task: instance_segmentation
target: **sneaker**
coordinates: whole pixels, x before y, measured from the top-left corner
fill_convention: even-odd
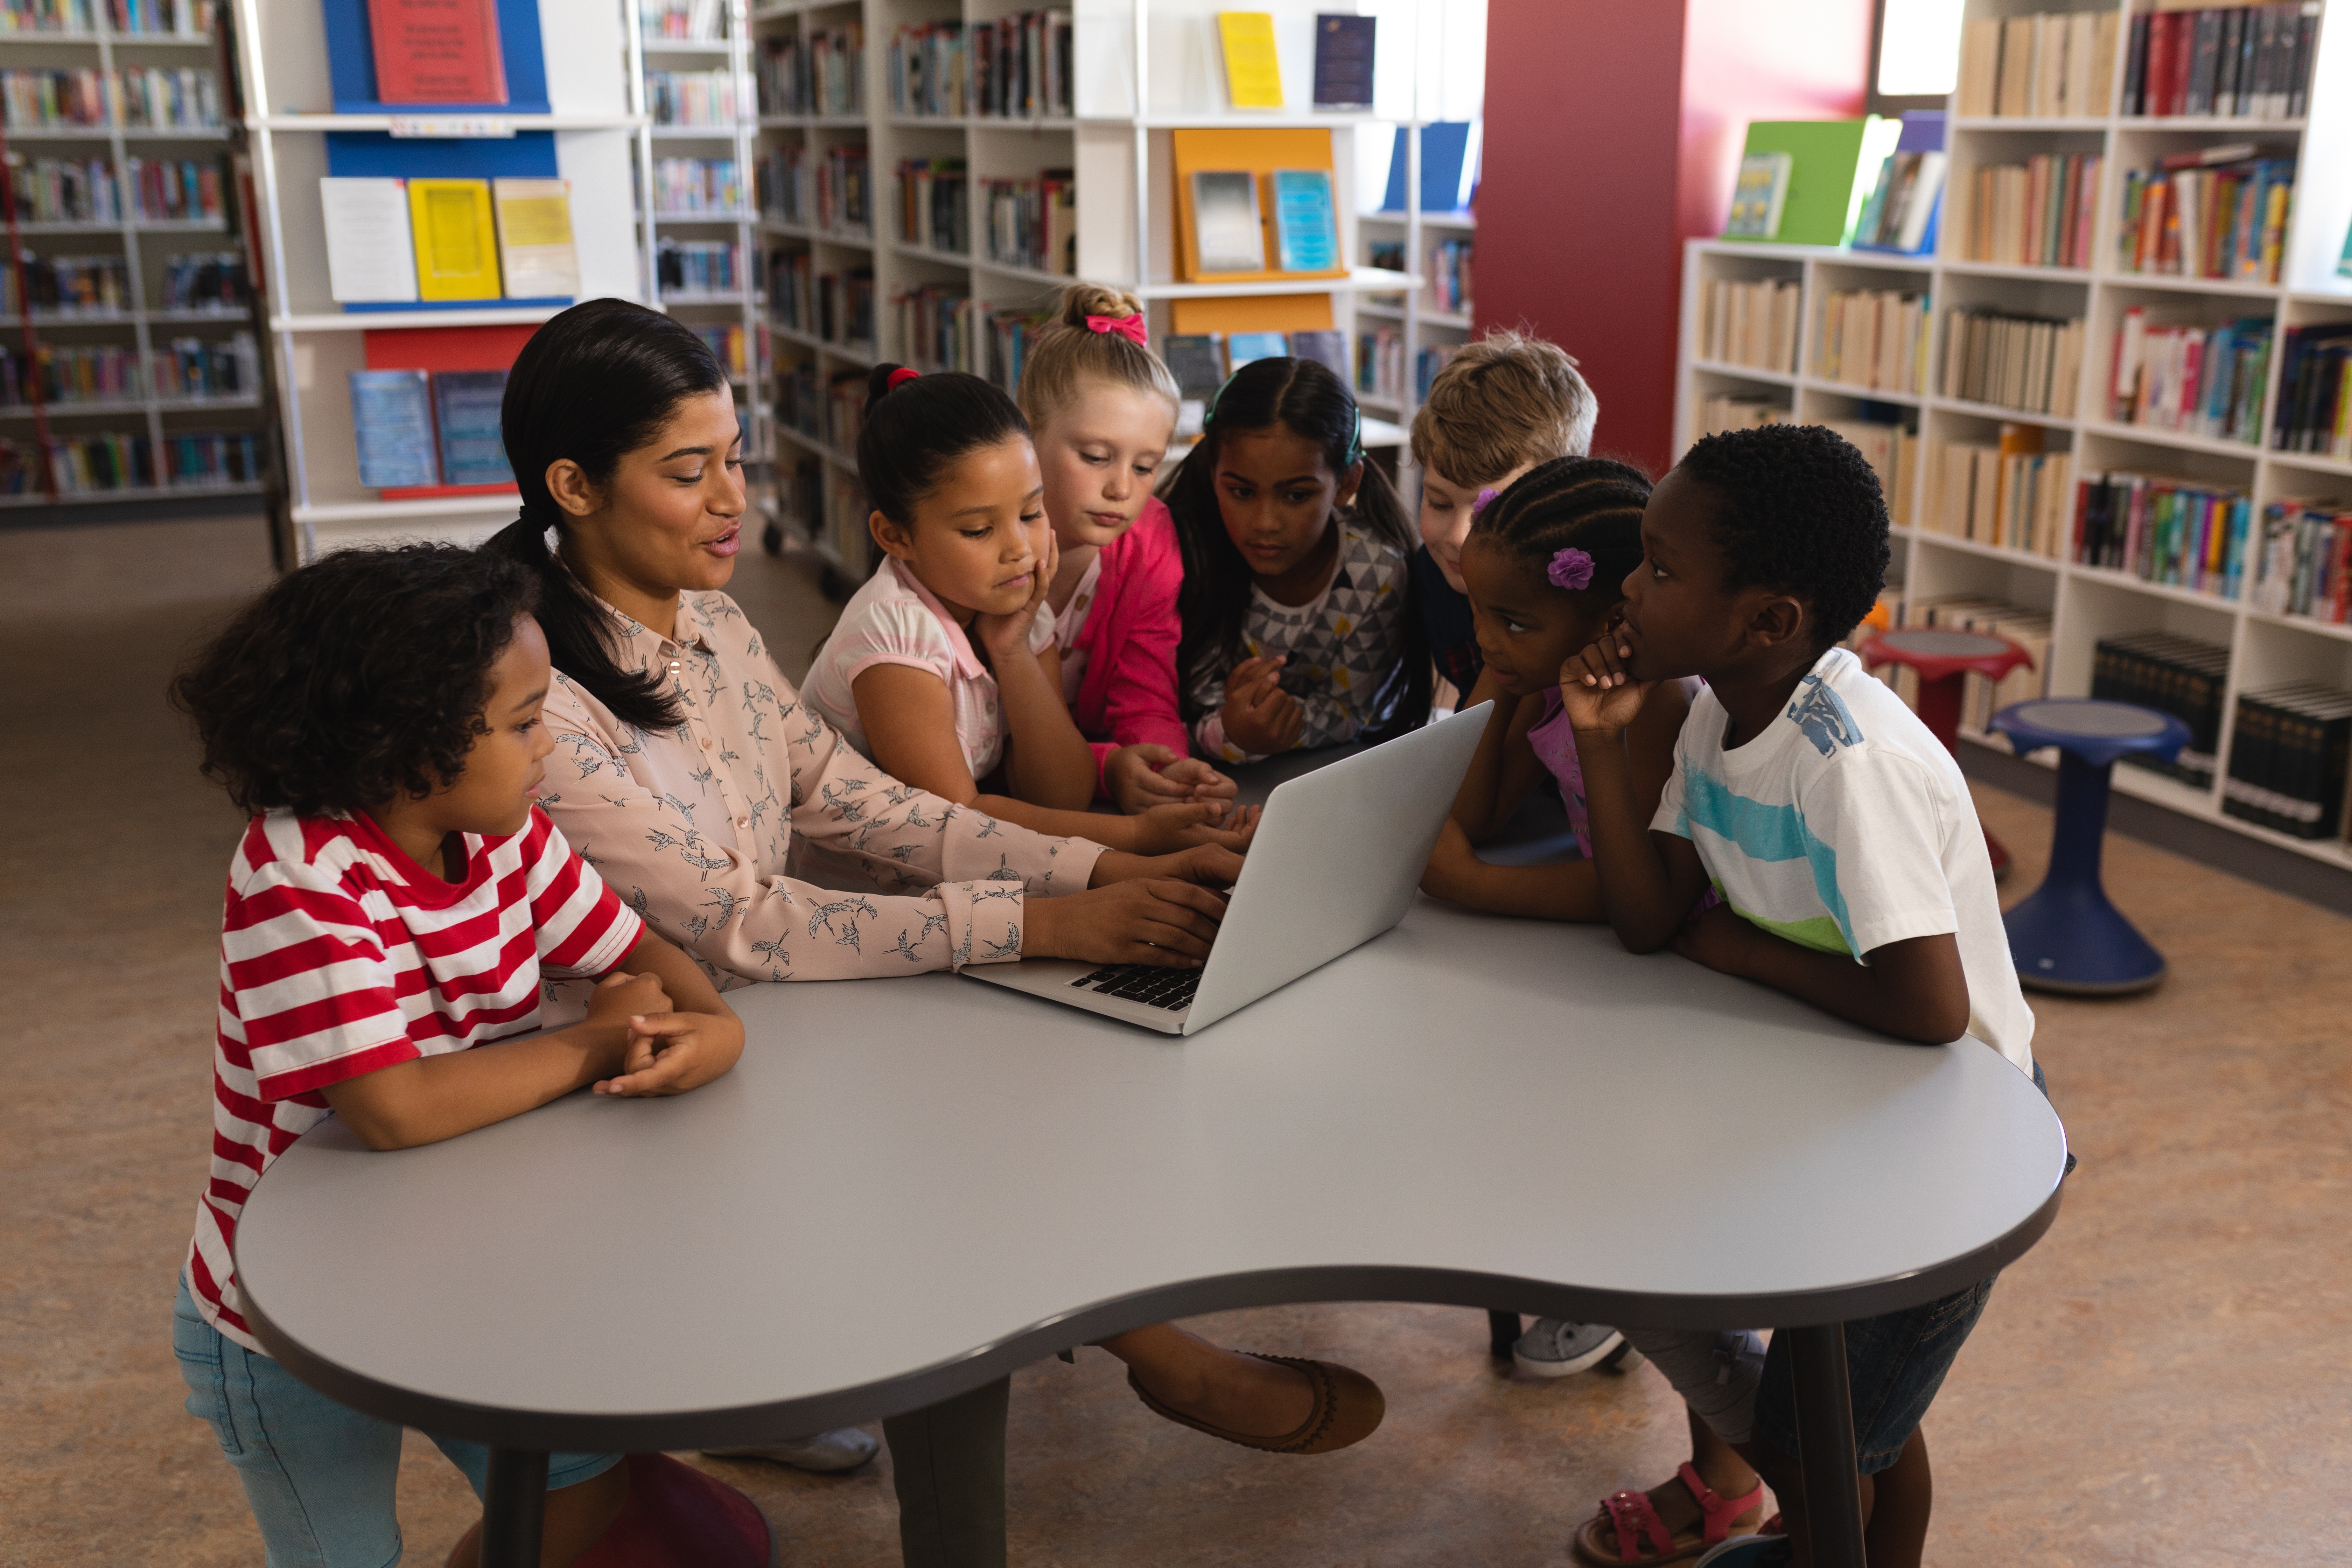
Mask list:
[[[803,1437],[762,1445],[704,1448],[699,1451],[712,1458],[767,1459],[816,1474],[836,1474],[856,1469],[872,1458],[879,1449],[878,1439],[858,1427],[843,1427]]]
[[[1696,1560],[1691,1568],[1782,1568],[1792,1560],[1792,1544],[1785,1536],[1745,1535],[1732,1538],[1707,1551]]]
[[[1519,1369],[1536,1377],[1557,1378],[1585,1371],[1621,1356],[1627,1347],[1622,1334],[1614,1327],[1545,1318],[1523,1333],[1513,1347],[1513,1361]]]

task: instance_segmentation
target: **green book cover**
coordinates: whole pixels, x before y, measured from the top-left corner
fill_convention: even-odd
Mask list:
[[[1878,170],[1901,133],[1900,121],[1874,116],[1849,121],[1750,122],[1744,154],[1787,153],[1794,164],[1777,231],[1769,237],[1774,242],[1836,246],[1848,242]]]

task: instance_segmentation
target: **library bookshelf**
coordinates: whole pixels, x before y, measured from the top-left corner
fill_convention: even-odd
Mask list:
[[[2274,448],[2286,329],[2352,322],[2352,279],[2336,274],[2352,219],[2352,26],[2345,0],[2329,0],[2320,16],[2305,116],[2289,121],[2117,115],[2127,55],[2119,47],[2102,113],[2071,117],[1962,116],[1957,94],[1948,121],[1948,176],[1937,255],[1915,257],[1832,247],[1695,239],[1685,245],[1675,417],[1683,444],[1703,433],[1709,397],[1762,398],[1796,421],[1868,419],[1916,434],[1922,458],[1897,474],[1890,592],[1905,606],[1962,595],[2004,601],[2046,614],[2052,625],[2046,685],[2051,695],[2088,695],[2099,641],[2143,630],[2170,632],[2228,648],[2229,663],[2214,784],[2203,788],[2136,767],[2116,769],[2116,789],[2341,869],[2352,870],[2346,839],[2298,839],[2222,812],[2239,694],[2302,680],[2352,690],[2352,626],[2254,608],[2254,562],[2236,599],[2072,559],[2073,481],[2111,470],[2174,475],[2241,490],[2252,500],[2257,556],[2263,508],[2280,498],[2352,498],[2352,461]],[[2247,282],[2127,272],[2119,264],[2124,174],[2167,153],[2243,142],[2295,160],[2295,186],[2277,282]],[[2253,441],[2226,439],[2114,419],[2109,396],[2117,334],[2133,306],[2169,321],[2210,327],[2245,317],[2267,321],[2272,337]],[[2089,152],[2103,159],[2088,268],[1996,264],[1964,260],[1955,201],[1980,165],[2021,163],[2035,154]],[[1931,447],[1939,442],[1991,443],[2004,426],[2032,426],[2047,450],[2071,454],[2067,521],[2049,554],[1980,541],[1939,514]],[[2031,413],[1943,395],[1948,307],[2087,323],[2071,414]],[[1823,374],[1822,322],[1831,294],[1858,289],[1926,294],[1933,315],[1917,384],[1907,388],[1864,388]],[[1703,357],[1706,297],[1710,283],[1793,283],[1800,301],[1793,362],[1769,369]],[[1968,21],[2116,7],[2048,0],[1968,0]]]
[[[1382,16],[1379,112],[1236,111],[1225,106],[1213,44],[1216,5],[1209,0],[1091,0],[1069,12],[1069,94],[1045,115],[930,114],[893,98],[891,51],[901,28],[959,22],[968,32],[1025,10],[1016,0],[787,0],[750,11],[754,60],[792,48],[804,60],[856,34],[856,99],[760,105],[758,161],[771,167],[862,157],[868,198],[862,211],[809,211],[761,180],[761,267],[774,380],[775,520],[767,544],[812,548],[849,581],[868,570],[865,504],[852,449],[864,375],[877,359],[1011,378],[988,324],[1042,313],[1057,289],[1079,279],[1121,287],[1143,298],[1155,342],[1172,330],[1172,307],[1181,300],[1289,294],[1330,296],[1334,323],[1353,343],[1367,296],[1412,291],[1422,280],[1411,273],[1357,265],[1346,278],[1202,284],[1177,279],[1171,134],[1178,130],[1326,128],[1331,132],[1341,256],[1363,257],[1357,141],[1417,124],[1416,37],[1442,19],[1443,5],[1414,1],[1360,8]],[[1035,180],[1064,170],[1075,189],[1070,271],[993,254],[980,182]],[[968,184],[963,245],[908,234],[901,222],[901,164],[961,165]],[[1311,99],[1313,4],[1278,0],[1273,5],[1286,98],[1295,105]],[[1400,445],[1399,409],[1368,402],[1367,444]],[[785,279],[834,279],[835,310],[802,310]],[[845,308],[853,285],[867,303],[862,312]]]
[[[1395,329],[1401,368],[1393,386],[1368,393],[1358,382],[1358,399],[1364,405],[1409,427],[1420,402],[1420,365],[1424,351],[1455,349],[1467,342],[1474,326],[1470,310],[1447,311],[1434,297],[1432,274],[1422,270],[1423,283],[1405,291],[1365,296],[1358,301],[1359,335],[1385,324]],[[1431,245],[1445,240],[1474,241],[1477,223],[1474,211],[1428,212],[1419,207],[1419,126],[1412,127],[1405,210],[1366,212],[1359,218],[1369,244],[1381,239],[1401,243],[1409,263],[1421,271]]]
[[[257,291],[275,382],[287,489],[276,517],[282,561],[299,563],[334,548],[398,538],[482,539],[515,517],[512,489],[392,500],[361,485],[347,374],[367,366],[365,334],[438,329],[510,329],[549,320],[561,307],[490,302],[435,308],[347,310],[331,298],[320,181],[328,172],[327,137],[341,133],[383,133],[428,144],[551,132],[559,173],[568,180],[583,299],[611,295],[652,303],[656,244],[665,226],[638,194],[649,189],[654,154],[635,0],[540,0],[540,22],[550,100],[547,112],[436,114],[335,112],[323,11],[318,0],[226,0],[234,5],[234,37],[242,112],[235,128],[240,173],[252,183],[261,286]],[[749,321],[749,293],[737,300],[737,315]]]
[[[9,236],[26,263],[20,289],[13,257],[2,261],[14,310],[0,308],[0,345],[28,379],[41,353],[104,363],[106,383],[79,396],[52,397],[14,380],[0,400],[0,437],[16,458],[1,469],[0,510],[260,491],[256,326],[233,279],[223,284],[221,259],[243,249],[229,216],[233,193],[218,180],[218,210],[191,217],[149,216],[127,176],[137,163],[196,163],[219,172],[226,132],[216,116],[194,111],[158,123],[127,120],[116,101],[102,122],[11,117],[4,129],[14,197],[20,211],[41,212],[33,187],[52,164],[101,165],[112,196],[104,214],[84,200],[74,216],[18,217]],[[68,0],[8,8],[0,25],[0,71],[23,72],[198,71],[209,74],[215,101],[223,84],[218,46],[200,0],[125,6],[117,0]],[[63,449],[110,436],[144,446],[150,484],[76,482],[71,457],[59,455],[53,485],[44,437]],[[111,272],[118,303],[71,305],[27,299],[47,291],[35,274],[58,260]],[[241,447],[233,479],[218,452],[203,470],[183,464],[182,437],[226,437]],[[212,304],[173,303],[175,280],[199,266],[210,268]],[[158,360],[205,366],[200,391]],[[155,26],[120,26],[139,17]]]

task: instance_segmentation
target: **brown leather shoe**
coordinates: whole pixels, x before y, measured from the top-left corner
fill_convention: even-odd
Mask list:
[[[1163,1418],[1239,1446],[1274,1453],[1308,1455],[1334,1452],[1361,1441],[1378,1428],[1385,1414],[1385,1400],[1380,1386],[1363,1374],[1342,1365],[1301,1358],[1260,1354],[1257,1358],[1302,1371],[1313,1387],[1314,1404],[1305,1422],[1292,1432],[1273,1437],[1230,1431],[1192,1417],[1153,1396],[1129,1371],[1128,1381],[1141,1402]]]

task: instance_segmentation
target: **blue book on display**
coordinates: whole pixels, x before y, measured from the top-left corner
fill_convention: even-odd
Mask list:
[[[1421,210],[1426,213],[1450,213],[1470,206],[1478,184],[1479,123],[1465,121],[1434,121],[1421,128]],[[1408,129],[1397,128],[1387,184],[1381,206],[1382,211],[1403,211],[1406,206],[1405,179],[1408,163]]]
[[[503,446],[500,418],[502,400],[509,373],[502,371],[454,371],[435,373],[432,384],[439,427],[443,483],[452,486],[511,485],[515,479]]]
[[[1272,177],[1279,269],[1286,271],[1315,272],[1334,270],[1339,265],[1339,246],[1331,171],[1326,170],[1277,169]]]
[[[1237,372],[1244,365],[1260,359],[1286,356],[1290,351],[1286,334],[1279,331],[1245,331],[1229,333],[1226,340],[1231,369]]]
[[[439,484],[427,373],[420,370],[352,371],[349,380],[361,485],[370,489],[428,487]]]

